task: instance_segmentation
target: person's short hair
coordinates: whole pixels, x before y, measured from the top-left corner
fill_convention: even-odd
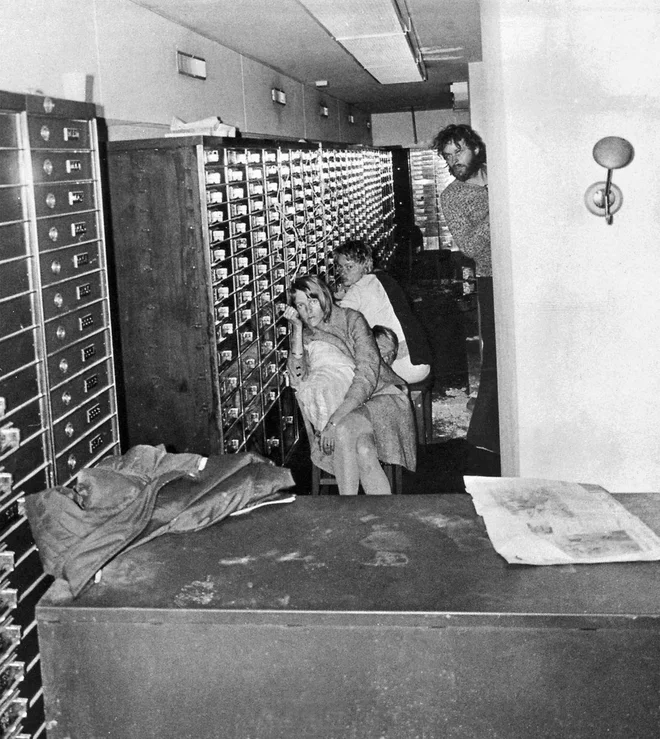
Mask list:
[[[372,328],[372,333],[377,344],[378,343],[378,339],[383,338],[389,341],[392,346],[391,351],[393,355],[391,362],[395,359],[398,353],[399,343],[397,335],[391,328],[381,325],[374,325]]]
[[[323,317],[325,321],[331,316],[333,305],[333,299],[332,294],[328,286],[320,277],[313,275],[303,275],[292,282],[289,292],[289,301],[292,306],[294,303],[294,295],[296,291],[300,291],[309,297],[314,298],[319,301],[323,312]]]
[[[448,143],[454,143],[457,147],[463,142],[472,150],[475,155],[476,161],[480,164],[485,164],[486,160],[486,146],[480,135],[469,126],[465,124],[451,124],[440,130],[434,139],[433,146],[441,156],[442,151]]]
[[[367,274],[373,272],[373,260],[372,249],[362,240],[357,239],[355,240],[348,240],[334,249],[334,253],[335,257],[341,255],[358,263],[364,265]]]

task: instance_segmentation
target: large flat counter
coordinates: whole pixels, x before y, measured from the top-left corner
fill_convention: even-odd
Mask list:
[[[654,562],[538,567],[508,565],[494,550],[468,495],[406,495],[383,498],[300,497],[291,504],[263,507],[196,533],[163,536],[116,558],[103,571],[101,579],[75,600],[63,594],[56,581],[37,607],[49,739],[217,737],[221,739],[433,739],[643,738],[660,737],[660,564]],[[660,533],[660,496],[636,494],[614,497]]]

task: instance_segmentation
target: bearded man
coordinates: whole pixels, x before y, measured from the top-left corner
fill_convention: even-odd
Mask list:
[[[441,130],[434,139],[434,146],[447,164],[454,179],[441,194],[440,199],[442,210],[454,242],[460,251],[475,260],[479,306],[480,331],[482,344],[482,361],[479,390],[466,439],[475,446],[499,454],[499,419],[497,399],[497,386],[493,297],[486,148],[482,139],[470,126],[452,124]]]

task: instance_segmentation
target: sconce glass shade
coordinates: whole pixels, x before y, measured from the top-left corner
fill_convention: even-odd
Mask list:
[[[612,183],[612,171],[626,166],[633,160],[634,150],[631,144],[625,138],[612,136],[603,138],[596,143],[593,149],[593,157],[598,164],[607,169],[607,182],[597,182],[590,186],[585,193],[585,203],[588,210],[595,215],[604,216],[608,225],[612,223],[613,216],[622,206],[623,198],[621,190]]]
[[[595,145],[593,149],[593,157],[597,163],[608,170],[621,168],[627,166],[632,160],[634,156],[634,149],[630,143],[624,138],[614,136],[611,136],[600,139]]]

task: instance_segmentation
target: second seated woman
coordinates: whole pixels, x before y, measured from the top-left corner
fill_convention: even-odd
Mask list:
[[[394,371],[409,384],[420,382],[429,376],[431,369],[431,349],[422,327],[414,314],[402,289],[392,277],[381,270],[374,272],[371,249],[361,240],[348,240],[335,249],[335,262],[338,269],[342,287],[336,296],[341,306],[359,311],[363,314],[370,326],[381,325],[388,327],[396,333],[399,343],[397,358],[392,366]]]
[[[341,495],[356,495],[361,484],[365,494],[383,495],[392,493],[388,479],[380,463],[400,465],[412,471],[416,469],[416,440],[413,414],[403,381],[383,362],[371,331],[364,317],[356,311],[335,305],[329,287],[317,276],[303,276],[291,283],[290,304],[283,312],[291,327],[288,367],[292,386],[301,392],[301,410],[313,427],[314,435],[310,438],[311,458],[315,465],[335,476]]]

